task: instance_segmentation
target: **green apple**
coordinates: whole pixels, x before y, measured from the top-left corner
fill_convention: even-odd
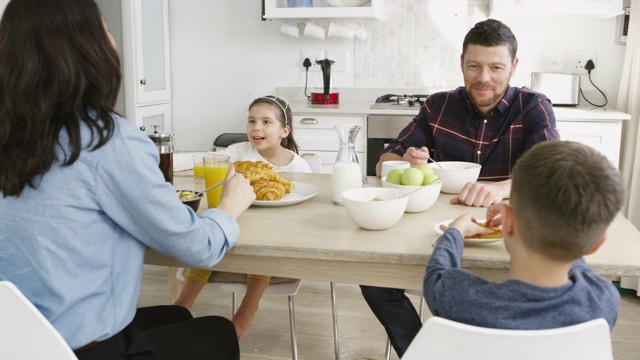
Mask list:
[[[423,173],[419,169],[412,167],[405,169],[402,175],[401,181],[402,185],[415,186],[419,186],[422,184],[424,177]]]
[[[416,168],[422,172],[425,177],[429,174],[433,174],[434,173],[432,168],[429,164],[425,163],[423,164],[417,165]]]
[[[438,176],[432,173],[430,174],[425,174],[424,177],[422,184],[422,185],[426,185],[431,182],[437,179],[438,177]],[[434,182],[434,184],[442,181],[441,178],[438,182]]]
[[[397,168],[392,170],[387,174],[386,181],[393,184],[401,185],[401,178],[403,174],[404,170],[404,169]]]

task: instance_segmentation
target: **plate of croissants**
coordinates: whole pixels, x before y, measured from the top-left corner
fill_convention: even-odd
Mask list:
[[[491,244],[503,241],[503,234],[500,226],[490,226],[485,219],[473,219],[472,221],[476,222],[479,226],[487,227],[493,230],[493,232],[488,234],[480,234],[474,235],[464,238],[465,245],[466,244],[483,245],[487,244]],[[440,225],[448,226],[455,219],[450,219],[438,223],[434,226],[434,230],[439,234],[443,234],[443,232],[440,228]]]
[[[256,206],[274,207],[291,205],[305,201],[315,196],[319,191],[317,187],[305,183],[289,181],[278,174],[271,164],[261,161],[237,161],[233,163],[237,172],[242,173],[245,178],[249,179],[250,183],[253,188],[256,195],[256,199],[252,204]]]

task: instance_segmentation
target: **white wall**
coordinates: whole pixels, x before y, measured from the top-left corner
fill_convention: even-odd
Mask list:
[[[517,72],[512,81],[514,85],[530,85],[530,72],[544,70],[543,55],[548,54],[565,54],[567,63],[565,69],[569,72],[572,53],[580,51],[597,51],[596,68],[591,72],[591,77],[596,86],[603,90],[608,98],[610,107],[615,107],[624,56],[625,46],[615,43],[616,25],[616,18],[602,19],[598,20],[574,18],[548,18],[546,19],[522,19],[511,26],[518,39],[520,63]],[[601,104],[603,99],[590,83],[587,75],[582,75],[581,80],[581,85],[588,99],[593,103]]]
[[[280,22],[261,20],[261,2],[257,0],[223,1],[197,0],[182,1],[172,0],[170,4],[170,38],[171,54],[173,121],[176,150],[204,150],[209,148],[217,135],[226,132],[244,132],[248,106],[254,98],[275,93],[275,88],[283,86],[304,86],[304,69],[300,52],[305,49],[319,49],[323,50],[344,49],[352,52],[353,41],[326,41],[290,38],[279,33]],[[343,72],[341,81],[336,75],[336,86],[353,86],[353,77],[346,78]],[[319,72],[310,73],[310,85],[319,85]]]
[[[338,50],[347,52],[350,63],[348,73],[333,73],[334,86],[365,88],[449,88],[461,85],[462,79],[459,70],[459,57],[463,37],[470,26],[489,15],[489,0],[446,0],[447,7],[433,7],[446,2],[442,0],[385,1],[386,21],[365,21],[364,25],[371,37],[363,44],[348,40],[321,40],[287,37],[279,33],[280,21],[261,21],[261,0],[221,1],[199,0],[180,1],[170,0],[170,18],[173,115],[176,149],[181,150],[208,149],[217,135],[224,132],[244,132],[248,104],[256,97],[273,93],[277,87],[305,86],[301,50]],[[520,64],[511,83],[517,86],[530,86],[530,72],[544,70],[543,56],[547,54],[565,55],[568,62],[574,51],[597,51],[596,69],[592,73],[592,80],[608,95],[610,107],[616,103],[618,84],[625,47],[614,42],[616,18],[601,20],[570,18],[521,18],[515,19],[501,19],[511,27],[519,41]],[[584,75],[582,81],[587,97],[598,104],[602,101]],[[310,86],[320,85],[320,72],[311,72]]]

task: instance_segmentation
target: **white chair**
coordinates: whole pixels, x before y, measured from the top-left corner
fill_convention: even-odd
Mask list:
[[[8,281],[0,281],[0,359],[39,359],[60,360],[77,359],[72,350],[58,332],[28,299],[19,291],[15,285]]]
[[[423,319],[423,311],[425,302],[424,300],[423,293],[422,289],[407,289],[406,288],[405,293],[411,295],[418,296],[420,300],[419,305],[419,309],[418,311],[420,320],[422,321]],[[391,343],[389,338],[387,338],[386,345],[385,354],[385,358],[386,360],[390,360],[391,350]]]
[[[288,296],[289,316],[291,339],[292,355],[292,359],[297,359],[297,344],[295,318],[295,308],[294,297],[297,293],[303,279],[298,279],[292,282],[274,283],[268,285],[263,296]],[[209,282],[206,287],[232,293],[232,317],[235,316],[237,309],[237,294],[245,294],[247,290],[246,282]],[[180,281],[184,281],[183,273],[184,268],[179,268],[176,274],[176,278]]]
[[[304,153],[300,155],[309,165],[312,173],[322,173],[322,166],[320,158],[316,154],[312,153]]]
[[[511,330],[484,328],[460,323],[438,317],[431,317],[426,322],[403,356],[403,360],[431,359],[448,360],[468,359],[487,360],[510,360],[514,359],[523,360],[613,360],[609,325],[602,318],[567,327],[544,330]]]
[[[298,291],[302,281],[302,279],[297,279],[296,281],[292,282],[269,284],[266,289],[263,295],[266,296],[288,296],[289,321],[291,338],[292,359],[296,360],[298,358],[295,316],[295,307],[294,298]],[[247,289],[246,283],[237,282],[237,283],[214,282],[209,284],[212,288],[232,293],[232,317],[235,316],[237,309],[237,294],[245,294]]]

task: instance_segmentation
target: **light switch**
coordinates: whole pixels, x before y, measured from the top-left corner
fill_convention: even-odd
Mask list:
[[[543,71],[546,72],[561,73],[565,72],[566,64],[566,56],[563,54],[547,54],[543,56]]]

